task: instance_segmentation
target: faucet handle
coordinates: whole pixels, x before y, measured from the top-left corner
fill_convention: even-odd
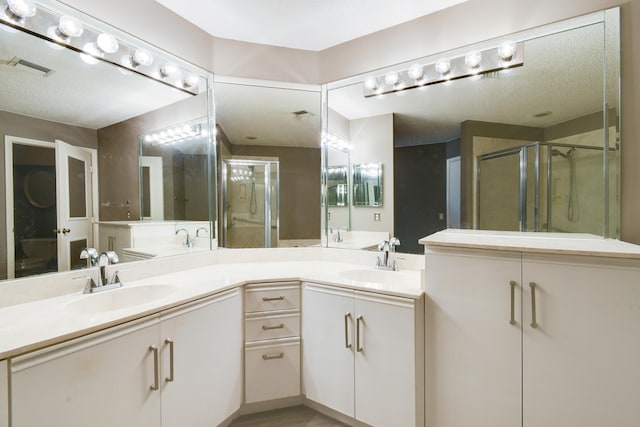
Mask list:
[[[385,248],[386,245],[388,248],[389,242],[385,240],[381,240],[378,244],[378,250],[383,251]]]
[[[395,247],[400,245],[401,244],[400,240],[396,237],[392,237],[389,241],[389,247],[392,252],[395,252]]]

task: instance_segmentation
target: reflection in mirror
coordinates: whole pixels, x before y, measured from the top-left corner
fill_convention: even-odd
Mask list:
[[[383,167],[382,163],[367,163],[363,164],[353,164],[353,202],[354,206],[374,206],[372,207],[382,206],[382,199]]]
[[[220,192],[222,199],[219,210],[221,245],[227,247],[271,247],[316,245],[320,243],[320,179],[321,161],[320,138],[320,109],[321,99],[319,87],[308,85],[285,85],[280,83],[230,78],[216,76],[215,83],[217,133],[220,183],[225,186]]]
[[[619,10],[613,9],[485,42],[331,84],[328,91],[328,130],[340,133],[350,140],[352,163],[361,163],[360,153],[379,149],[379,154],[364,161],[384,164],[385,178],[382,184],[385,209],[388,199],[393,200],[391,211],[382,210],[381,222],[353,214],[351,220],[352,230],[375,231],[387,219],[384,230],[402,240],[401,251],[419,253],[418,239],[451,225],[467,228],[506,230],[581,232],[610,237],[619,237],[619,52]],[[465,78],[446,80],[447,71],[437,79],[425,79],[415,71],[418,63],[430,75],[441,57],[452,58],[450,66],[472,66],[464,61],[466,53],[497,50],[507,38],[521,47],[522,66],[510,68],[510,59],[505,59],[505,69],[480,70]],[[384,77],[390,73],[414,80],[387,88]],[[376,90],[391,92],[375,97]]]
[[[122,250],[133,245],[133,237],[142,231],[134,230],[141,221],[139,182],[138,138],[149,131],[204,117],[206,130],[210,128],[207,74],[202,70],[92,18],[54,1],[48,1],[45,6],[38,4],[35,15],[18,21],[7,15],[0,16],[0,134],[4,143],[4,194],[0,216],[5,216],[7,227],[0,230],[0,278],[11,278],[83,267],[78,255],[84,247]],[[72,15],[84,25],[81,36],[55,40],[55,34],[47,34],[47,29],[57,22],[61,14]],[[114,35],[110,49],[101,51],[93,49],[96,37],[103,31]],[[209,212],[216,211],[205,201],[213,199],[200,188],[198,198],[207,204],[206,214],[197,217],[211,231]],[[183,251],[173,225],[166,232],[166,240]],[[152,61],[132,62],[132,58],[143,54]],[[207,184],[207,174],[202,172],[198,178]],[[120,256],[121,261],[140,258]],[[170,75],[157,70],[174,70]],[[165,67],[169,61],[174,67]]]
[[[349,167],[346,163],[342,165],[328,166],[327,171],[327,178],[328,182],[327,187],[327,204],[329,207],[334,206],[348,206],[349,202],[348,189],[348,175]]]

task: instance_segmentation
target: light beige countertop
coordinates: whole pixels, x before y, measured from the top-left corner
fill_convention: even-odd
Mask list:
[[[258,262],[220,263],[135,280],[140,272],[132,272],[129,277],[125,267],[121,276],[124,286],[119,289],[105,291],[94,294],[83,294],[79,291],[7,306],[0,309],[0,360],[35,350],[143,317],[153,315],[177,306],[252,282],[286,281],[293,280],[307,281],[347,288],[415,299],[422,297],[422,270],[408,270],[393,272],[375,270],[372,266],[360,263],[348,263],[329,260],[270,261],[260,260]],[[81,299],[102,298],[107,294],[138,287],[145,287],[170,284],[169,293],[151,301],[124,308],[105,311],[76,310],[83,305]],[[365,277],[372,277],[371,281],[357,281],[350,278],[353,274]],[[228,257],[237,254],[230,251],[223,251]]]
[[[578,255],[615,258],[640,259],[640,246],[613,239],[605,239],[601,237],[589,234],[530,232],[515,232],[471,230],[447,229],[418,240],[427,248],[459,248],[482,249],[553,254]]]

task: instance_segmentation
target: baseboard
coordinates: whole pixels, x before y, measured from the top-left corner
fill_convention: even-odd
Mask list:
[[[256,402],[247,404],[243,404],[239,411],[239,415],[244,415],[289,407],[296,406],[304,404],[304,396],[295,396],[291,397],[283,398],[261,402]]]

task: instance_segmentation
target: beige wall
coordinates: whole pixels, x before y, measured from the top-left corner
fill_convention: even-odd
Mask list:
[[[267,47],[213,38],[151,0],[126,1],[122,0],[65,0],[71,5],[100,18],[218,74],[234,75],[275,80],[320,83],[328,82],[419,57],[437,53],[492,38],[611,7],[622,5],[622,44],[623,122],[621,133],[623,143],[622,186],[622,239],[640,243],[640,222],[636,220],[640,207],[640,168],[635,167],[640,159],[640,143],[635,142],[640,132],[640,121],[636,120],[640,98],[640,83],[636,83],[640,67],[640,0],[570,0],[559,2],[555,0],[472,0],[442,11],[317,53]]]

